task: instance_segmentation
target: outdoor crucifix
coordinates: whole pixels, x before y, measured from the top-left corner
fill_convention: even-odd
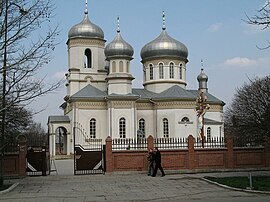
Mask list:
[[[201,138],[202,142],[202,147],[204,148],[205,137],[204,134],[204,116],[206,112],[206,109],[207,111],[210,107],[209,104],[206,104],[207,98],[204,94],[202,90],[200,93],[199,99],[198,97],[197,100],[197,104],[196,111],[198,119],[199,125],[199,130],[198,132]]]

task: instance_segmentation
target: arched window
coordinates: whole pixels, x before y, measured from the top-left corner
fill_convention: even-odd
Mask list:
[[[181,80],[183,76],[182,72],[183,70],[182,64],[180,64],[179,67],[179,74]]]
[[[128,60],[126,64],[127,65],[126,69],[127,67],[127,73],[129,73],[130,72],[129,67],[130,64]]]
[[[142,133],[142,138],[145,138],[145,120],[144,119],[140,119],[139,122],[139,129],[143,134]]]
[[[90,121],[90,138],[96,138],[96,121],[93,117]]]
[[[143,67],[143,81],[147,80],[146,79],[146,70],[144,65]]]
[[[85,61],[84,62],[85,68],[92,68],[92,61],[91,50],[90,49],[86,49],[85,52]]]
[[[183,117],[181,121],[182,122],[189,122],[189,118],[187,117]]]
[[[161,63],[159,63],[159,78],[162,79],[164,78],[164,71],[163,64]]]
[[[164,118],[163,121],[163,134],[164,138],[168,138],[169,136],[169,123],[167,118]]]
[[[124,72],[123,61],[120,61],[119,64],[119,72]]]
[[[211,128],[209,126],[207,129],[207,140],[211,140]]]
[[[151,64],[149,65],[150,69],[150,80],[153,80],[153,65]]]
[[[169,68],[170,78],[174,78],[174,64],[172,63],[170,63]]]
[[[116,72],[116,62],[114,60],[112,63],[112,72]]]
[[[126,123],[125,118],[121,117],[123,118],[120,118],[119,123],[119,134],[120,138],[126,138]]]

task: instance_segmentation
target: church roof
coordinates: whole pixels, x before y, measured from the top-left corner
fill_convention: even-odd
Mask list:
[[[133,90],[132,88],[132,93],[140,96],[141,99],[147,99],[156,97],[157,95],[156,93],[149,91],[145,89],[140,89],[134,88]]]
[[[196,99],[196,98],[193,93],[191,93],[187,90],[186,90],[179,86],[175,85],[173,86],[168,89],[164,91],[157,95],[159,96],[155,97],[158,98],[174,99]]]
[[[224,105],[225,105],[225,103],[211,94],[207,92],[204,93],[204,94],[207,98],[207,102],[212,103],[218,103]],[[189,90],[189,92],[191,92],[196,98],[200,96],[200,91],[198,90]]]
[[[60,116],[56,115],[58,116],[49,116],[48,119],[48,123],[50,123],[55,122],[53,123],[58,122],[70,122],[70,120],[68,116],[64,116],[58,115]]]
[[[154,99],[158,100],[167,99],[174,100],[172,99],[189,100],[194,100],[194,101],[199,97],[200,91],[198,90],[187,90],[177,85],[175,85],[164,91],[160,93],[156,93],[149,91],[145,89],[140,89],[136,88],[132,89],[132,93],[130,94],[124,95],[114,94],[108,95],[106,91],[102,91],[95,87],[90,84],[85,87],[70,97],[72,98],[79,99],[85,99],[85,98],[98,100],[102,99],[102,100],[106,97],[113,99],[131,99],[140,97],[140,99]],[[207,102],[211,103],[215,103],[225,105],[225,103],[217,98],[211,94],[207,92],[205,94],[207,97]]]
[[[219,122],[211,119],[205,118],[204,117],[204,122],[205,124],[214,125],[220,125],[224,122]]]
[[[103,91],[102,91],[95,87],[89,84],[90,85],[88,85],[70,97],[73,98],[87,98],[104,99],[107,95],[107,93]]]

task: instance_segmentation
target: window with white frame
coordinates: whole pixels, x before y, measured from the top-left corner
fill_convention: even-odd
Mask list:
[[[139,130],[143,133],[143,137],[141,138],[145,138],[145,121],[143,118],[139,120]]]
[[[211,127],[208,127],[207,130],[207,140],[211,140]]]
[[[119,72],[124,72],[124,70],[123,61],[120,61],[119,64]]]
[[[183,117],[181,121],[182,122],[190,122],[189,118],[187,117]]]
[[[182,74],[183,68],[181,63],[179,66],[179,76],[181,80],[183,77],[183,72]]]
[[[126,138],[126,123],[125,118],[121,117],[123,118],[120,118],[119,123],[119,134],[120,138]]]
[[[84,64],[85,68],[91,68],[92,66],[92,57],[91,50],[90,49],[86,49],[85,52],[85,59]]]
[[[159,63],[159,78],[162,79],[164,78],[164,71],[163,64],[161,63]]]
[[[116,72],[116,62],[114,60],[112,63],[112,72]]]
[[[96,138],[96,121],[93,117],[90,121],[90,138]]]
[[[174,64],[172,63],[170,63],[169,68],[170,78],[174,78]]]
[[[164,118],[163,121],[163,134],[164,138],[168,138],[169,136],[169,123],[167,118]]]
[[[151,64],[149,65],[150,71],[149,69],[150,73],[150,80],[153,80],[154,74],[153,69],[153,65]]]

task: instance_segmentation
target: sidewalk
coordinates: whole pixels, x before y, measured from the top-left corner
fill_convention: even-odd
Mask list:
[[[204,176],[248,176],[248,172],[238,172],[236,173],[228,172],[226,173],[212,173],[190,174],[169,174],[164,177],[150,177],[143,173],[130,173],[98,175],[75,176],[71,175],[54,175],[43,177],[29,177],[19,180],[19,184],[15,189],[8,193],[0,195],[0,201],[16,202],[18,201],[27,202],[41,201],[52,202],[61,201],[66,202],[77,201],[81,202],[92,201],[194,201],[198,202],[205,201],[226,201],[253,202],[270,201],[270,195],[265,194],[250,193],[226,189],[200,179]],[[252,174],[270,175],[270,171],[257,171]]]

